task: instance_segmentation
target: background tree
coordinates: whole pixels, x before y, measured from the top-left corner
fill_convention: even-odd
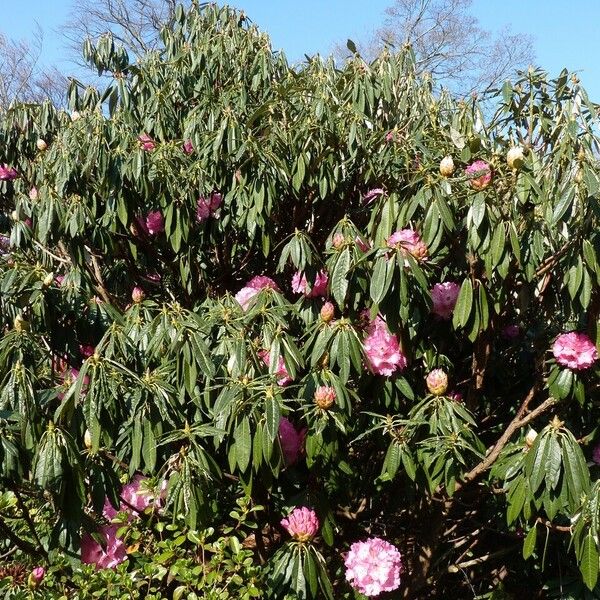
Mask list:
[[[357,44],[358,50],[368,60],[374,58],[385,46],[396,51],[408,43],[413,48],[416,58],[416,70],[420,73],[429,72],[437,84],[445,86],[457,94],[466,95],[472,92],[484,92],[501,84],[505,79],[514,75],[517,69],[523,69],[533,62],[535,57],[531,35],[513,34],[508,27],[495,34],[482,28],[478,20],[471,12],[472,0],[396,0],[387,10],[385,23],[366,41]],[[339,56],[347,56],[348,52],[339,46],[336,52]]]

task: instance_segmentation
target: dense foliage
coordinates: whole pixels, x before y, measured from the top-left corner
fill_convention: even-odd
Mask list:
[[[415,76],[410,48],[366,64],[358,55],[342,67],[316,57],[293,69],[267,38],[235,10],[196,6],[178,10],[175,27],[162,33],[163,46],[134,64],[109,36],[84,46],[86,60],[113,81],[104,92],[71,82],[68,113],[48,105],[13,105],[0,120],[1,297],[3,328],[0,340],[0,576],[9,597],[356,598],[363,594],[413,598],[482,597],[598,597],[600,509],[598,432],[599,200],[597,113],[577,79],[564,72],[554,81],[533,68],[484,104],[433,94],[431,80]]]

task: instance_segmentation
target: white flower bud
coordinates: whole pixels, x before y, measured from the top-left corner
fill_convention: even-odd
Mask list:
[[[452,175],[455,169],[453,158],[451,156],[447,156],[441,160],[439,168],[440,174],[445,177],[448,177]]]

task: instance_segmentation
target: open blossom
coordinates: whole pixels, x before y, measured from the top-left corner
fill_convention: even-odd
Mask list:
[[[185,140],[182,146],[184,153],[188,154],[192,154],[194,150],[193,144],[191,140],[187,139],[188,140]]]
[[[418,233],[412,229],[408,228],[394,232],[387,240],[386,243],[389,248],[396,249],[401,249],[403,253],[408,253],[418,260],[423,260],[427,258],[428,252],[427,247]]]
[[[570,332],[558,336],[553,344],[552,349],[554,356],[559,364],[573,370],[583,370],[591,367],[598,358],[598,352],[595,345],[592,341],[586,334],[579,332]]]
[[[275,374],[277,378],[278,385],[283,387],[287,385],[293,381],[289,374],[286,367],[282,356],[279,356],[276,370]],[[269,364],[269,360],[270,352],[265,349],[258,352],[259,357],[263,360],[264,363],[268,368]]]
[[[363,197],[362,200],[364,204],[369,204],[377,198],[383,195],[384,195],[384,190],[381,188],[370,189]]]
[[[313,284],[310,286],[304,273],[297,271],[294,275],[292,281],[292,290],[298,294],[302,294],[306,297],[314,297],[325,296],[327,292],[328,276],[325,271],[322,270],[317,273]]]
[[[125,543],[117,536],[117,532],[120,526],[116,524],[109,524],[102,527],[99,532],[104,539],[105,543],[105,548],[86,532],[81,539],[81,561],[85,564],[94,564],[98,570],[100,569],[113,568],[127,559]]]
[[[298,460],[302,451],[306,433],[306,428],[298,431],[290,421],[285,417],[281,417],[279,424],[278,435],[282,450],[285,464],[288,466],[294,465]]]
[[[10,167],[6,164],[0,166],[0,181],[9,181],[18,178],[18,173],[14,168]]]
[[[432,309],[432,313],[446,320],[450,319],[454,310],[459,293],[460,287],[457,283],[453,282],[436,283],[431,290],[431,295],[433,304]]]
[[[374,373],[379,375],[390,376],[398,369],[402,370],[406,367],[407,361],[405,356],[400,349],[397,336],[390,332],[385,322],[381,317],[377,316],[369,325],[367,329],[367,335],[362,343],[369,367]]]
[[[147,232],[151,235],[156,235],[162,233],[164,230],[164,219],[162,213],[159,211],[151,211],[146,215],[145,220],[145,224]]]
[[[280,523],[294,539],[303,542],[307,541],[315,537],[319,529],[319,522],[316,513],[312,510],[306,507],[297,507],[285,518]]]
[[[114,507],[106,497],[103,510],[103,515],[106,519],[110,520],[114,519],[118,512],[123,512],[127,513],[130,520],[136,517],[150,506],[160,507],[161,499],[154,494],[154,492],[146,487],[147,478],[137,473],[129,483],[123,486],[120,495],[120,504],[118,509]]]
[[[245,312],[248,308],[251,301],[261,290],[267,288],[280,291],[276,283],[270,278],[266,276],[254,276],[235,296],[235,298]]]
[[[396,590],[400,585],[400,576],[402,568],[401,554],[392,544],[380,538],[371,538],[365,541],[356,542],[352,545],[344,560],[346,568],[346,578],[355,589],[366,596],[373,597],[382,593]]]
[[[432,394],[436,396],[442,395],[446,392],[448,385],[448,376],[443,370],[438,368],[439,369],[434,369],[427,375],[426,379],[426,383],[428,391]]]
[[[218,192],[213,192],[207,197],[200,197],[197,202],[196,215],[196,220],[200,223],[204,222],[210,217],[214,215],[220,206],[222,201],[222,195]]]
[[[489,186],[492,179],[492,170],[487,162],[480,160],[475,161],[465,169],[465,173],[470,179],[470,183],[473,188],[477,190],[482,190]]]
[[[156,148],[156,144],[154,140],[150,136],[146,134],[142,134],[137,137],[142,149],[146,151],[151,151]]]

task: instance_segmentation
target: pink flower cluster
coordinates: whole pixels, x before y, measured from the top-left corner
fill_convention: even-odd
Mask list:
[[[153,236],[162,233],[164,230],[164,219],[162,213],[159,211],[151,211],[144,217],[136,217],[134,225],[140,229],[144,234]]]
[[[367,335],[362,343],[369,368],[375,373],[379,375],[390,376],[398,369],[402,370],[406,367],[407,361],[399,346],[398,337],[394,334],[390,333],[386,323],[379,315],[367,326]]]
[[[282,450],[284,459],[286,466],[292,466],[298,461],[303,449],[306,433],[306,428],[298,431],[290,421],[285,417],[281,417],[279,425],[278,435]]]
[[[162,501],[162,497],[156,497],[152,491],[144,488],[144,484],[148,479],[137,473],[129,483],[122,487],[120,496],[121,500],[119,508],[115,509],[107,498],[105,501],[103,509],[103,515],[106,519],[110,520],[114,519],[118,512],[126,512],[129,521],[151,506],[159,507]],[[162,487],[163,492],[166,488],[166,480]]]
[[[156,144],[154,140],[148,135],[144,133],[138,136],[138,140],[142,149],[145,151],[152,151],[156,148]]]
[[[269,288],[279,292],[280,290],[276,283],[270,278],[266,276],[254,276],[235,296],[235,298],[238,302],[244,311],[246,311],[250,305],[252,299],[263,289]]]
[[[10,167],[6,164],[0,166],[0,181],[9,181],[18,178],[18,172],[14,168]]]
[[[409,254],[418,260],[423,260],[427,258],[428,250],[420,235],[415,230],[408,228],[394,232],[387,240],[386,243],[389,248],[396,249],[401,249],[404,254]]]
[[[460,286],[454,282],[436,283],[431,290],[431,295],[433,304],[432,309],[432,313],[445,320],[449,320],[452,316],[456,303],[460,289]]]
[[[216,213],[222,202],[222,195],[218,192],[213,192],[207,197],[200,197],[197,202],[196,215],[196,220],[200,223],[205,221]]]
[[[94,564],[97,570],[116,567],[119,564],[126,560],[127,556],[124,542],[116,535],[120,525],[109,524],[101,527],[99,534],[103,538],[105,547],[94,539],[90,534],[86,533],[83,535],[81,543],[81,561],[85,564]]]
[[[293,538],[301,542],[309,541],[317,535],[319,528],[319,522],[316,513],[312,510],[306,507],[297,507],[285,518],[281,522],[281,524]]]
[[[492,171],[490,165],[484,161],[480,160],[476,160],[465,169],[466,176],[470,178],[470,183],[473,188],[477,190],[483,190],[489,185],[492,179]]]
[[[277,382],[279,386],[285,386],[292,382],[292,379],[289,374],[286,367],[282,356],[280,355],[278,358],[277,368],[276,369],[275,374],[277,378]],[[269,360],[270,354],[269,350],[263,349],[258,352],[259,356],[267,367],[269,367]]]
[[[400,585],[400,576],[402,568],[401,555],[399,551],[387,541],[376,537],[360,542],[353,543],[345,558],[346,578],[355,589],[366,596],[377,596],[382,593],[396,590]]]
[[[294,274],[292,281],[292,290],[298,294],[302,294],[306,297],[316,297],[325,296],[327,292],[328,276],[325,271],[321,270],[316,275],[315,280],[311,287],[308,282],[304,273],[299,271]]]
[[[555,341],[552,347],[553,354],[559,364],[573,370],[584,370],[592,366],[598,358],[598,352],[594,343],[586,334],[579,332],[570,332],[558,336]]]

